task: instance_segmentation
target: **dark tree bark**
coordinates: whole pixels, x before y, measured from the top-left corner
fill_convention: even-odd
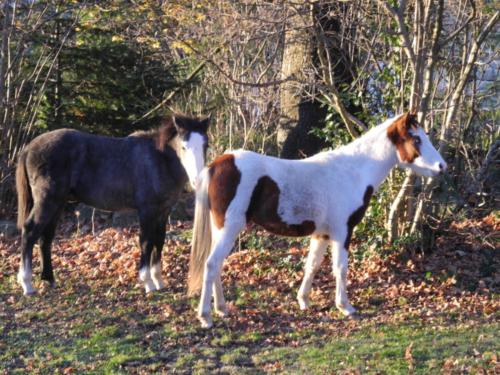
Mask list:
[[[310,132],[315,128],[320,128],[324,126],[324,122],[327,112],[326,108],[321,106],[317,101],[308,100],[310,101],[303,101],[298,104],[298,119],[293,126],[290,126],[285,140],[282,146],[280,156],[289,159],[298,159],[316,154],[322,148],[326,146],[326,142]]]
[[[326,110],[320,107],[318,102],[308,99],[305,94],[307,88],[305,83],[310,81],[313,65],[313,42],[312,38],[313,16],[313,7],[306,2],[297,6],[289,5],[289,15],[284,37],[284,48],[281,73],[283,78],[293,78],[289,81],[284,83],[281,88],[280,101],[281,118],[277,134],[278,147],[282,158],[296,159],[314,154],[322,147],[323,143],[319,138],[311,134],[311,130],[323,121],[326,115]]]
[[[280,97],[281,109],[281,119],[278,130],[278,144],[280,151],[280,156],[284,158],[299,158],[313,155],[328,145],[323,140],[312,133],[313,128],[324,128],[327,108],[313,98],[308,97],[305,93],[313,91],[315,75],[319,70],[318,45],[325,42],[319,38],[326,38],[326,44],[331,54],[336,60],[333,69],[336,87],[353,82],[353,76],[351,67],[353,63],[341,42],[343,39],[342,20],[349,5],[341,4],[317,4],[313,6],[306,4],[299,7],[294,7],[291,11],[285,35],[282,69],[282,78],[292,77],[296,79],[283,84]],[[361,109],[350,103],[346,103],[347,110],[351,113],[356,113]]]

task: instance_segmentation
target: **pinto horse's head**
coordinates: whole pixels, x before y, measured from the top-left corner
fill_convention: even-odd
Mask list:
[[[199,173],[204,169],[206,153],[208,146],[208,141],[207,132],[210,121],[210,117],[201,120],[180,116],[173,116],[173,123],[177,131],[180,142],[177,152],[181,162],[188,176],[189,181],[193,189],[197,189]]]
[[[387,130],[388,137],[395,146],[397,151],[397,155],[400,166],[409,168],[418,174],[429,177],[433,177],[445,171],[447,167],[446,163],[430,141],[427,135],[417,122],[416,115],[411,113],[405,113],[397,118],[389,127]]]

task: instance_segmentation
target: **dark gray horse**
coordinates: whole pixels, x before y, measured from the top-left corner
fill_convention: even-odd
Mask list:
[[[136,132],[125,138],[113,138],[88,134],[68,129],[61,129],[46,133],[34,139],[20,154],[16,174],[16,184],[18,196],[18,226],[22,230],[21,251],[21,260],[18,279],[26,295],[35,293],[32,283],[32,253],[35,242],[40,238],[41,260],[41,279],[54,285],[54,277],[51,262],[51,246],[58,218],[66,201],[75,200],[101,209],[113,211],[137,208],[139,217],[141,254],[139,269],[139,276],[145,286],[147,292],[165,287],[161,278],[161,251],[164,244],[166,217],[188,179],[194,188],[197,184],[197,176],[204,166],[207,143],[207,131],[209,119],[199,120],[181,116],[174,116],[164,119],[157,130],[146,132]]]

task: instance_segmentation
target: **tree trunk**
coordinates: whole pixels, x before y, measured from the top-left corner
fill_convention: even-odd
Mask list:
[[[353,39],[352,31],[343,31],[343,23],[350,8],[350,4],[315,3],[311,5],[304,5],[299,9],[294,9],[294,15],[289,18],[289,26],[285,33],[285,42],[281,73],[283,78],[294,77],[296,82],[290,81],[282,85],[280,98],[281,106],[281,122],[278,131],[278,143],[282,157],[289,158],[308,156],[314,154],[327,145],[325,141],[310,133],[313,128],[323,128],[328,108],[315,99],[314,94],[320,94],[338,114],[338,120],[343,122],[354,139],[359,135],[356,127],[366,131],[366,126],[353,115],[362,109],[349,102],[343,103],[339,87],[349,86],[354,81],[352,64],[347,48]],[[314,86],[319,77],[320,86]]]
[[[312,129],[322,123],[326,115],[326,110],[316,101],[305,97],[305,83],[310,81],[309,75],[313,67],[312,41],[313,11],[312,6],[305,1],[301,5],[288,7],[290,14],[285,31],[284,42],[284,49],[281,70],[281,78],[292,78],[282,85],[280,95],[280,121],[277,133],[277,141],[281,158],[298,158],[316,153],[324,144],[322,140],[310,133]]]

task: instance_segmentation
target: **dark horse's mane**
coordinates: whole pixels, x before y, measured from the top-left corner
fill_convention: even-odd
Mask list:
[[[159,118],[154,122],[159,122],[159,127],[149,130],[145,130],[137,131],[129,135],[130,136],[144,138],[148,138],[153,140],[157,149],[161,151],[165,151],[165,146],[169,144],[174,137],[179,133],[179,129],[185,130],[187,132],[196,130],[195,126],[196,122],[193,118],[183,115],[174,114],[170,116]],[[175,118],[175,124],[174,121],[174,116]]]

